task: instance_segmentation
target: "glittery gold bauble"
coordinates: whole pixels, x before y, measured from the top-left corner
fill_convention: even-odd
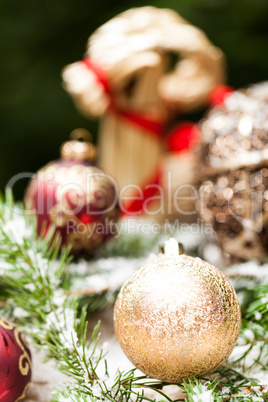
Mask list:
[[[268,258],[268,120],[268,82],[252,86],[245,90],[236,91],[224,100],[223,104],[212,109],[201,124],[202,140],[200,147],[200,158],[197,168],[197,173],[200,179],[200,198],[196,205],[202,219],[213,226],[223,251],[228,254],[232,260],[246,260],[254,258],[263,261]]]
[[[114,322],[116,334],[119,342],[126,355],[135,366],[147,375],[165,382],[178,383],[190,376],[203,376],[214,371],[226,361],[235,346],[239,334],[241,318],[239,306],[235,292],[228,280],[220,271],[208,263],[196,258],[185,255],[178,255],[178,245],[174,239],[170,239],[166,244],[165,254],[149,262],[135,272],[123,286],[117,298],[114,313]]]
[[[92,144],[85,140],[85,130],[78,129],[71,134],[73,139],[63,144],[61,151],[61,159],[50,163],[38,171],[28,187],[25,195],[24,202],[27,209],[37,216],[37,227],[39,235],[45,236],[51,225],[56,226],[56,233],[60,234],[62,245],[71,245],[73,253],[90,253],[96,248],[102,245],[105,240],[116,232],[115,225],[118,215],[118,207],[116,185],[114,180],[92,164],[95,153],[95,149]]]

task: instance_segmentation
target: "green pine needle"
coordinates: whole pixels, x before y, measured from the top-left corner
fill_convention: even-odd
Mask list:
[[[120,402],[137,401],[155,401],[144,395],[147,388],[157,392],[162,401],[173,401],[163,390],[163,386],[168,385],[144,376],[136,377],[136,371],[119,372],[115,378],[108,377],[109,368],[103,350],[98,347],[100,335],[99,329],[100,323],[96,324],[88,341],[87,312],[106,307],[109,303],[106,293],[75,299],[71,293],[71,280],[67,270],[70,259],[69,250],[63,250],[59,258],[59,239],[55,236],[51,246],[54,231],[50,231],[46,239],[36,239],[36,221],[29,219],[20,208],[16,210],[12,194],[8,189],[5,198],[0,199],[0,311],[7,319],[16,316],[16,322],[31,338],[34,345],[46,351],[46,359],[54,359],[56,368],[71,379],[64,389],[54,390],[52,401],[71,401],[75,402],[102,401]],[[243,320],[241,334],[239,342],[248,347],[236,361],[230,362],[219,369],[214,378],[200,379],[193,378],[178,385],[185,393],[185,399],[191,402],[242,401],[268,400],[267,387],[259,382],[251,372],[257,367],[260,372],[268,371],[267,355],[268,313],[268,284],[254,289],[255,299],[246,310]],[[123,240],[114,241],[105,251],[108,255],[118,255],[122,249],[125,255],[130,255],[133,250],[140,247],[138,237],[129,236],[129,244],[126,235]],[[105,365],[106,375],[100,374],[101,362]],[[256,351],[254,359],[248,364],[247,358]],[[153,238],[151,247],[156,244]],[[145,252],[143,243],[141,252]],[[19,309],[21,314],[14,314]]]

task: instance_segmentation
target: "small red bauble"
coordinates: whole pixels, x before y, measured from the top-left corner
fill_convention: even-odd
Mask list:
[[[0,402],[16,402],[24,398],[31,380],[32,369],[31,354],[22,334],[13,324],[2,318],[0,318],[0,357],[1,361],[0,368]]]
[[[31,181],[25,195],[24,202],[27,209],[37,215],[37,223],[38,235],[45,236],[52,224],[56,227],[56,233],[60,234],[62,245],[71,245],[73,253],[90,253],[100,245],[115,232],[115,226],[118,216],[118,208],[116,184],[114,180],[92,164],[95,154],[95,148],[87,141],[86,130],[78,129],[71,134],[73,140],[64,143],[61,149],[61,159],[50,163],[41,169]]]

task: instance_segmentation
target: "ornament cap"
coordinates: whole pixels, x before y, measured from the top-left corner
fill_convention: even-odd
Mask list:
[[[182,254],[184,254],[184,249],[183,245],[173,238],[169,238],[171,239],[165,241],[164,245],[160,245],[159,247],[159,251],[167,257],[176,257]]]
[[[96,155],[96,150],[95,146],[91,143],[92,139],[91,133],[85,129],[79,128],[72,131],[70,135],[70,140],[63,143],[60,151],[62,159],[79,161],[80,162],[87,161],[94,162]]]

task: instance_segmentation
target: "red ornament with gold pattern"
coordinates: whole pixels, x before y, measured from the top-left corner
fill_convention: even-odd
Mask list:
[[[25,207],[32,213],[37,215],[37,227],[39,235],[45,236],[52,224],[56,227],[56,232],[60,234],[62,245],[71,245],[73,253],[90,253],[99,246],[115,232],[115,226],[118,216],[117,187],[116,183],[112,177],[104,173],[93,164],[96,152],[95,148],[90,142],[90,135],[88,131],[83,129],[76,129],[71,134],[71,140],[63,144],[61,148],[61,159],[51,162],[39,170],[28,186],[24,200]]]
[[[27,344],[24,339],[23,335],[15,326],[15,325],[0,317],[0,357],[1,361],[0,368],[0,398],[1,402],[16,402],[22,400],[26,395],[27,390],[31,380],[32,369],[31,354]]]

